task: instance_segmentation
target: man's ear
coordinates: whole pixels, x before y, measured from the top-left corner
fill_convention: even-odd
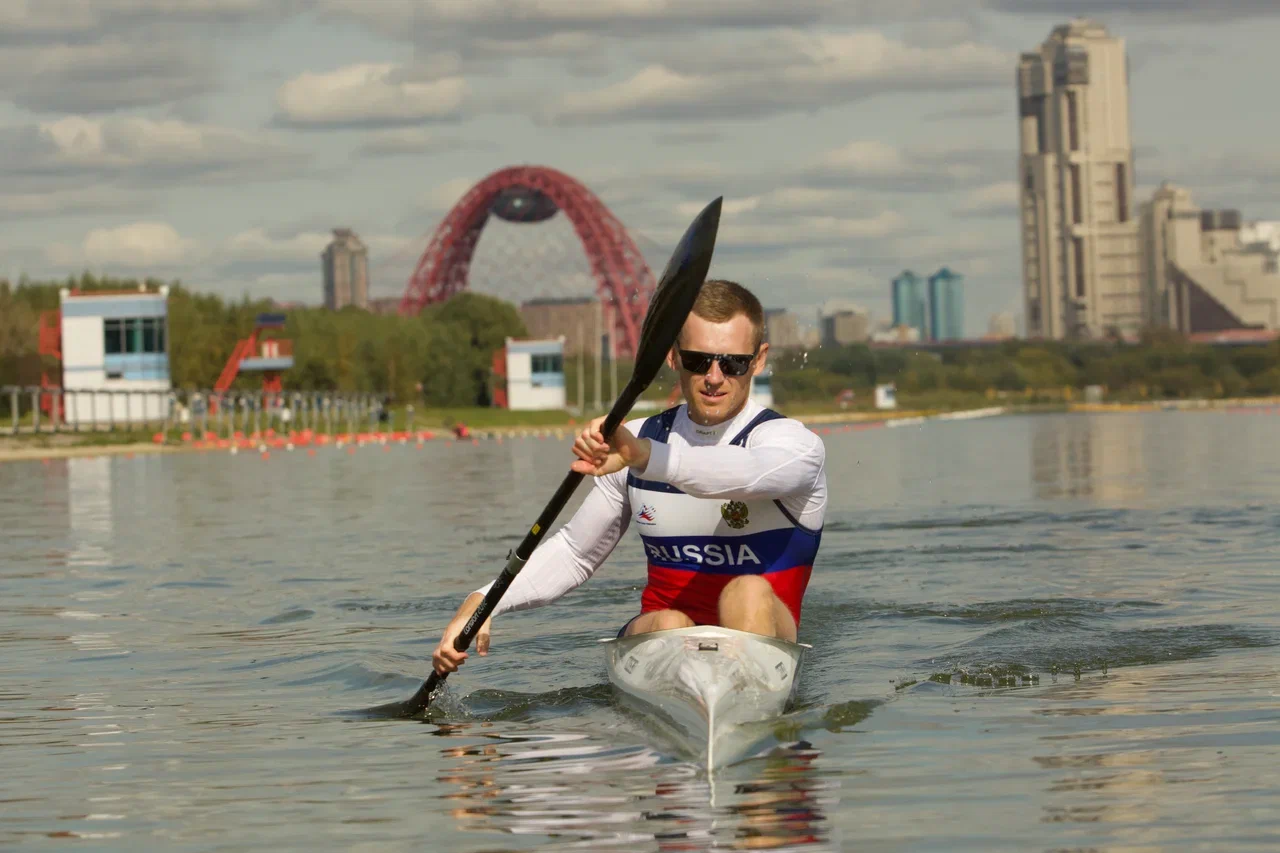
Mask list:
[[[760,375],[765,368],[767,362],[767,358],[769,347],[769,343],[763,343],[760,348],[757,356],[754,369],[752,375],[756,376]]]

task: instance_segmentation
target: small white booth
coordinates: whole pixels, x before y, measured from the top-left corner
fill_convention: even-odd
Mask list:
[[[565,381],[563,364],[565,337],[561,336],[555,339],[523,340],[508,337],[505,341],[505,407],[512,410],[551,410],[564,409],[566,405]],[[498,395],[499,405],[503,405],[502,395]]]
[[[880,384],[875,386],[875,405],[877,409],[884,410],[896,409],[896,386],[892,384]]]
[[[132,423],[163,420],[169,415],[171,386],[168,361],[167,286],[149,293],[143,285],[137,292],[96,292],[72,294],[67,288],[60,291],[60,342],[66,423],[72,424]]]

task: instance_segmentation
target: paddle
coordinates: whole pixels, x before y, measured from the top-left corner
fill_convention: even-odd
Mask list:
[[[658,373],[691,310],[708,272],[718,228],[723,197],[718,197],[695,218],[677,246],[657,286],[643,323],[632,376],[606,417],[601,432],[608,439]],[[455,650],[464,651],[492,612],[585,476],[571,470],[517,548],[509,554],[507,563],[454,642]],[[414,717],[426,710],[434,693],[446,679],[433,671],[425,682],[410,699],[371,708],[366,713],[379,716]]]

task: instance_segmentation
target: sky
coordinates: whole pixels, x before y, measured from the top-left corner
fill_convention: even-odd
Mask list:
[[[1021,315],[1016,187],[1016,59],[1073,16],[1092,16],[1126,41],[1131,63],[1131,106],[1139,200],[1166,179],[1185,185],[1201,206],[1239,208],[1246,219],[1280,219],[1280,116],[1274,46],[1280,42],[1280,3],[1267,0],[786,0],[71,0],[0,0],[0,276],[63,277],[83,271],[181,280],[196,290],[318,304],[322,298],[320,255],[334,227],[353,227],[371,248],[371,296],[399,296],[432,231],[469,186],[512,164],[552,166],[582,181],[627,227],[657,274],[695,213],[720,194],[726,203],[711,274],[746,283],[768,307],[790,307],[807,320],[833,299],[863,305],[879,322],[890,319],[889,280],[905,268],[925,276],[945,265],[965,276],[965,334],[979,336],[997,311]],[[564,295],[590,286],[571,227],[562,216],[539,226],[489,225],[481,239],[471,285],[500,295]]]

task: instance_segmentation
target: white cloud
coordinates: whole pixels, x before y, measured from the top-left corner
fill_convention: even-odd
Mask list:
[[[216,72],[210,47],[181,38],[138,42],[112,37],[94,43],[42,44],[24,41],[15,46],[0,48],[0,91],[20,106],[36,111],[81,112],[105,112],[123,108],[165,103],[213,91],[216,83]]]
[[[282,233],[262,228],[252,228],[233,235],[223,243],[218,254],[220,262],[225,265],[262,266],[291,266],[314,267],[319,271],[320,255],[333,237],[329,231],[303,231],[291,233]],[[370,235],[360,234],[361,239],[369,249],[371,261],[378,257],[399,253],[411,243],[410,239],[391,235],[374,234]]]
[[[799,216],[777,223],[727,223],[717,241],[718,245],[759,249],[787,249],[837,245],[848,242],[885,238],[903,232],[908,224],[904,216],[894,211],[884,211],[873,216],[864,217],[827,215],[823,216]]]
[[[892,239],[869,242],[856,248],[833,252],[826,257],[833,266],[850,265],[889,268],[908,266],[933,268],[947,264],[963,273],[979,261],[1004,260],[1017,256],[1017,233],[1005,229],[997,234],[972,230],[960,231],[940,231],[912,230],[892,235]]]
[[[1015,216],[1020,202],[1020,187],[1014,180],[990,184],[973,189],[963,197],[956,209],[958,214],[1000,217]]]
[[[428,212],[437,212],[443,214],[449,210],[478,182],[474,179],[468,178],[454,178],[439,185],[430,190],[422,200],[419,208]]]
[[[965,147],[960,144],[928,147],[898,147],[879,140],[858,140],[822,154],[812,163],[798,170],[796,178],[822,186],[841,185],[859,185],[884,191],[937,191],[981,184],[1001,172],[1007,173],[1016,155],[1012,150]]]
[[[286,124],[301,127],[317,127],[391,126],[457,119],[467,97],[468,89],[465,79],[455,75],[436,76],[442,69],[431,69],[425,72],[389,63],[368,63],[347,66],[325,73],[306,72],[284,83],[277,92],[276,101],[279,119]]]
[[[73,268],[144,270],[159,268],[173,268],[194,262],[205,253],[199,241],[182,237],[172,225],[157,221],[143,221],[110,228],[97,228],[90,231],[78,246],[56,244],[48,250],[49,261],[56,265]]]
[[[783,188],[760,195],[725,200],[717,242],[718,247],[756,251],[840,246],[846,243],[887,238],[904,232],[908,224],[906,218],[896,211],[882,211],[873,215],[858,215],[847,193],[835,193],[805,188]],[[679,222],[690,219],[703,209],[705,202],[690,202],[678,205]]]
[[[564,125],[678,118],[692,120],[752,118],[788,112],[820,109],[893,92],[952,90],[1007,85],[1012,57],[999,49],[971,43],[934,47],[911,46],[874,31],[866,30],[848,33],[785,32],[751,44],[724,45],[699,51],[671,51],[666,61],[643,68],[627,80],[597,90],[567,93],[540,111],[539,118],[546,123]]]
[[[0,145],[8,155],[0,161],[0,172],[28,180],[38,176],[55,177],[91,176],[106,179],[124,179],[137,184],[168,184],[186,179],[207,179],[264,178],[275,172],[292,173],[306,158],[259,134],[215,126],[190,124],[182,121],[135,118],[92,119],[79,116],[68,116],[36,125],[0,127]]]
[[[368,157],[381,157],[405,155],[422,155],[439,154],[460,151],[489,151],[498,146],[490,140],[467,140],[453,136],[441,136],[419,128],[395,128],[370,134],[356,150],[357,155]]]
[[[1207,4],[1199,0],[1078,0],[1071,6],[1073,14],[1084,17],[1103,18],[1111,16],[1156,17],[1161,23],[1194,22],[1222,22],[1248,18],[1280,15],[1280,6],[1272,0],[1227,0],[1214,4]],[[1058,0],[984,0],[984,5],[995,10],[1018,15],[1062,16],[1062,3]]]
[[[220,253],[224,263],[235,262],[256,264],[273,263],[308,263],[318,268],[320,255],[331,238],[330,234],[318,232],[306,232],[277,237],[261,227],[236,233],[225,242]]]
[[[0,218],[19,218],[28,221],[38,218],[49,218],[120,211],[135,209],[144,203],[138,193],[99,185],[86,187],[75,186],[63,189],[48,189],[35,192],[0,192]]]
[[[169,22],[203,23],[244,20],[253,17],[261,18],[297,10],[302,4],[293,0],[3,0],[0,4],[0,40],[63,39],[83,39],[114,29]]]
[[[356,19],[383,35],[422,44],[442,44],[468,53],[481,43],[523,53],[530,44],[539,44],[543,55],[566,55],[556,49],[577,52],[592,41],[598,45],[603,38],[639,40],[659,33],[669,38],[733,30],[746,31],[924,18],[940,19],[955,16],[955,0],[750,0],[547,0],[320,0],[321,8],[329,13]]]

